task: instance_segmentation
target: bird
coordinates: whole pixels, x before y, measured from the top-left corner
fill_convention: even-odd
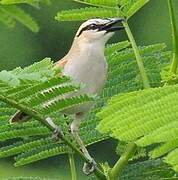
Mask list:
[[[67,54],[61,59],[55,63],[55,68],[62,68],[62,75],[70,77],[74,83],[79,84],[85,84],[77,93],[77,95],[87,94],[88,95],[99,95],[103,88],[107,79],[107,75],[108,67],[104,52],[105,45],[110,38],[114,35],[115,31],[125,28],[121,25],[117,25],[117,23],[120,23],[125,20],[122,18],[94,18],[86,21],[80,26],[75,36],[71,47]],[[94,104],[93,102],[91,103],[85,104],[75,107],[68,109],[63,113],[68,114],[74,114],[74,118],[70,126],[70,130],[76,141],[79,145],[86,158],[90,160],[93,164],[93,165],[86,174],[88,174],[93,171],[95,163],[93,159],[88,152],[82,140],[79,135],[79,129],[81,121],[84,120],[87,114],[93,106]],[[19,111],[14,114],[10,120],[10,124],[16,122],[25,117],[25,113]],[[53,124],[52,120],[48,118],[46,122]],[[74,95],[69,93],[66,97],[70,97]],[[85,166],[84,169],[89,168]]]

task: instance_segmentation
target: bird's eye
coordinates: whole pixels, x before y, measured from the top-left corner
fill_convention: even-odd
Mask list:
[[[91,24],[90,27],[92,27],[96,26],[96,24]]]
[[[77,35],[78,38],[82,33],[83,32],[87,30],[94,30],[98,29],[98,25],[95,24],[91,24],[87,26],[82,29],[81,30]]]
[[[97,25],[95,24],[91,24],[89,27],[89,29],[97,29]]]

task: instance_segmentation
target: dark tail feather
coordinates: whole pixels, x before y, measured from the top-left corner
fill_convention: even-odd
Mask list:
[[[27,121],[30,117],[25,113],[21,111],[17,111],[11,118],[10,120],[10,124],[18,122],[22,122]]]

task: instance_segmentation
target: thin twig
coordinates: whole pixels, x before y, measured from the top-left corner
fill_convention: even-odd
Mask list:
[[[132,45],[133,50],[135,55],[138,66],[142,80],[143,84],[143,86],[145,89],[150,88],[149,80],[145,69],[144,66],[143,61],[141,56],[137,45],[132,33],[128,24],[127,21],[123,21],[123,24],[127,33],[129,39]]]
[[[110,178],[110,179],[115,180],[117,180],[119,175],[120,175],[125,166],[128,164],[129,159],[133,156],[135,152],[137,147],[135,143],[132,143],[128,144],[128,145],[125,152],[123,154],[119,159],[111,170],[109,174]]]

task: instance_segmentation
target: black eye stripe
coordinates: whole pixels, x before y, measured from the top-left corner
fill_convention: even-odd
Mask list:
[[[93,24],[91,24],[87,26],[81,29],[81,30],[77,36],[78,38],[84,31],[88,30],[92,30],[99,29],[99,25]]]

